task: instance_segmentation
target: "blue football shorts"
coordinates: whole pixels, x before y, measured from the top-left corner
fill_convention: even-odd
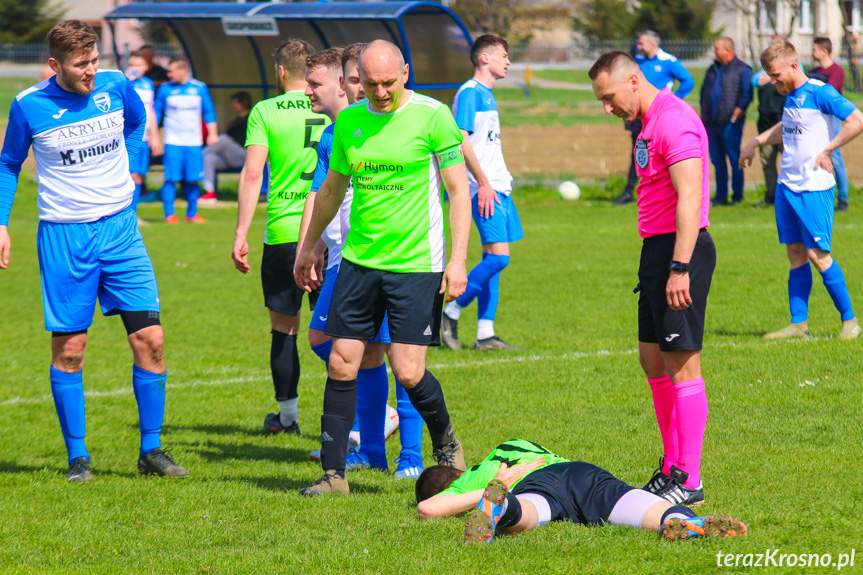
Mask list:
[[[104,315],[114,315],[122,311],[160,311],[159,295],[153,267],[138,227],[136,212],[129,207],[118,213],[85,223],[59,223],[39,221],[37,245],[41,274],[46,331],[71,332],[84,330],[91,326],[97,297]]]
[[[483,245],[491,243],[511,243],[523,239],[524,235],[517,210],[510,194],[504,194],[496,191],[497,197],[501,203],[494,202],[494,213],[491,217],[485,218],[480,216],[478,205],[478,196],[472,197],[472,213]]]
[[[834,212],[834,199],[835,187],[822,191],[793,192],[782,184],[778,184],[775,197],[775,215],[779,240],[781,244],[803,243],[806,248],[819,248],[824,251],[830,252]]]
[[[166,182],[179,182],[183,181],[191,183],[203,181],[204,175],[204,171],[202,149],[200,146],[186,146],[166,145],[164,149],[163,163]]]

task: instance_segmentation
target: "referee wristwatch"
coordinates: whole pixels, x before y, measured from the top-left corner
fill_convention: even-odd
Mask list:
[[[690,271],[690,264],[677,261],[670,261],[670,270],[674,272],[687,273]]]

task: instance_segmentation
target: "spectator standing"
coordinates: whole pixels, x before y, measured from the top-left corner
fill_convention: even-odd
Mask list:
[[[205,203],[217,201],[215,184],[216,184],[216,171],[232,168],[242,168],[246,157],[245,148],[248,120],[252,106],[251,95],[244,90],[231,95],[231,106],[237,117],[228,124],[226,132],[219,135],[219,141],[214,145],[208,146],[203,150],[204,178],[203,183],[204,193],[198,201]]]
[[[837,90],[840,94],[844,94],[845,76],[845,71],[842,66],[832,60],[831,56],[832,50],[832,43],[830,39],[825,37],[816,37],[813,42],[811,55],[815,66],[809,73],[809,77],[823,82],[830,85]],[[832,153],[833,166],[838,196],[837,211],[844,211],[848,209],[849,189],[849,182],[840,147]],[[831,137],[835,137],[842,125],[837,123]],[[759,127],[759,132],[765,131]]]
[[[660,46],[661,38],[655,31],[647,30],[639,35],[633,46],[632,54],[648,81],[658,89],[668,88],[672,89],[676,80],[679,88],[673,93],[681,99],[692,93],[695,84],[692,76],[676,57],[662,50]],[[638,182],[633,155],[631,161],[627,183],[623,192],[615,202],[615,205],[624,205],[635,200],[634,192]],[[640,119],[636,119],[633,123],[625,123],[625,129],[631,133],[633,149],[643,126]]]
[[[142,45],[138,51],[142,53],[147,63],[147,70],[144,75],[152,81],[156,90],[163,84],[169,81],[168,71],[163,67],[155,63],[154,62],[155,53],[153,45],[149,44]]]
[[[769,76],[762,67],[752,78],[753,89],[758,92],[758,113],[757,128],[759,133],[763,132],[772,127],[781,121],[785,100],[785,95],[781,94],[771,81]],[[782,150],[782,143],[777,144],[770,144],[760,147],[759,151],[766,187],[764,199],[755,205],[756,208],[774,205],[775,193],[778,177],[778,157]],[[771,39],[771,43],[786,39],[778,34]]]
[[[730,161],[732,178],[731,185],[733,196],[730,203],[734,204],[741,203],[743,199],[743,170],[739,166],[740,147],[746,110],[752,99],[752,69],[736,56],[733,39],[724,35],[714,42],[715,62],[706,72],[700,94],[701,116],[708,134],[711,162],[715,167],[716,192],[711,205],[729,205],[728,194],[728,162]]]

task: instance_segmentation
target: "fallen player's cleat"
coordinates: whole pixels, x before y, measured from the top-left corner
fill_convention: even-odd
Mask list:
[[[331,494],[349,494],[349,486],[346,478],[340,476],[333,470],[327,470],[323,475],[310,486],[300,490],[299,494],[305,496],[315,496]]]
[[[176,464],[168,454],[160,448],[156,448],[148,453],[139,457],[137,465],[139,473],[143,475],[156,475],[166,477],[180,477],[187,476],[191,473],[186,469]]]
[[[858,338],[863,330],[860,325],[857,319],[855,317],[846,327],[844,324],[838,336],[838,339],[843,340],[853,340]]]
[[[442,336],[441,341],[445,347],[456,351],[461,350],[461,346],[458,335],[458,321],[451,318],[445,314],[442,314],[441,327],[441,332]]]
[[[810,335],[809,331],[791,323],[790,325],[780,330],[770,333],[764,334],[763,339],[768,340],[797,338],[805,340],[809,339]]]
[[[90,461],[84,456],[73,459],[69,466],[67,478],[69,482],[84,482],[89,483],[93,482],[93,477],[90,470]]]
[[[272,434],[283,432],[287,434],[291,434],[300,435],[300,429],[297,421],[295,421],[290,425],[286,427],[281,424],[280,414],[276,413],[269,413],[265,418],[264,426],[267,431]]]
[[[386,406],[386,414],[384,434],[386,439],[387,439],[398,429],[400,422],[398,411],[388,404]]]
[[[465,519],[464,535],[466,544],[484,543],[490,544],[493,539],[497,525],[503,514],[503,508],[508,492],[506,485],[498,479],[492,479],[488,484],[476,508]]]
[[[453,437],[451,442],[446,444],[439,448],[433,450],[433,456],[439,465],[454,468],[463,471],[467,470],[464,458],[464,453],[461,444]]]
[[[666,539],[675,540],[701,537],[726,538],[748,535],[748,530],[745,524],[731,516],[723,515],[712,515],[685,519],[675,518],[669,519],[662,527],[662,534]]]
[[[474,349],[479,351],[496,350],[500,350],[521,351],[523,349],[505,342],[497,336],[493,336],[485,339],[477,339],[474,345]]]

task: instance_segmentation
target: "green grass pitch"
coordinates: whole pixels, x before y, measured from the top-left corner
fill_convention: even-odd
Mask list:
[[[131,388],[131,358],[120,319],[96,317],[90,333],[85,372],[88,433],[95,483],[69,486],[65,479],[65,452],[48,385],[49,335],[44,332],[36,250],[35,185],[24,175],[10,224],[13,246],[10,269],[0,272],[0,493],[0,573],[618,573],[622,574],[744,572],[750,569],[717,567],[717,553],[839,553],[863,552],[861,453],[863,409],[860,342],[838,342],[839,319],[817,275],[811,297],[811,342],[762,342],[761,333],[787,325],[786,262],[771,213],[744,206],[712,210],[712,232],[719,255],[710,299],[703,362],[710,408],[703,467],[707,501],[698,513],[731,513],[747,522],[751,535],[740,540],[665,542],[654,534],[621,527],[588,528],[559,523],[482,548],[465,548],[459,519],[417,520],[412,485],[372,471],[349,474],[353,494],[343,498],[301,499],[296,492],[321,474],[306,454],[316,448],[325,372],[301,333],[300,437],[266,437],[262,432],[263,415],[275,408],[269,376],[269,328],[258,277],[264,214],[258,211],[251,240],[253,273],[245,277],[234,270],[230,257],[236,210],[202,207],[209,225],[149,226],[143,229],[160,285],[169,372],[167,413],[163,442],[193,475],[183,480],[146,479],[137,476],[137,414]],[[585,185],[585,199],[566,203],[550,191],[535,190],[516,196],[527,238],[512,246],[512,263],[502,277],[497,331],[526,350],[517,353],[429,350],[428,363],[443,385],[456,431],[472,464],[502,440],[523,436],[571,458],[593,462],[639,487],[648,479],[661,452],[649,389],[637,362],[635,284],[639,250],[635,206],[616,208]],[[833,244],[858,308],[863,306],[863,238],[859,218],[863,197],[856,195],[850,212],[837,213]],[[463,344],[472,345],[476,313],[473,306],[460,323]],[[783,567],[765,570],[778,573],[829,572],[836,569]],[[155,223],[161,218],[158,205],[143,205],[141,215]],[[478,260],[478,238],[473,231],[469,266]],[[390,461],[398,454],[398,436],[387,442]],[[423,441],[427,465],[432,464],[427,436]]]

